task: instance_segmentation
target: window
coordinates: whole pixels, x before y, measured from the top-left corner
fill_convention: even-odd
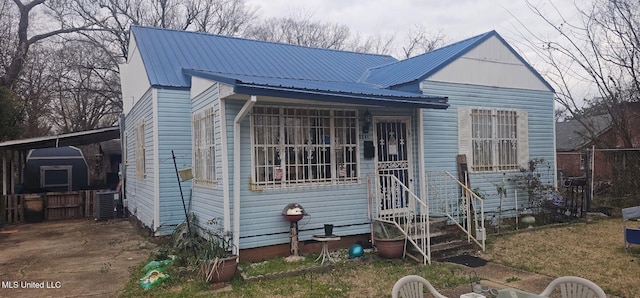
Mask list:
[[[356,183],[358,179],[357,158],[357,116],[354,110],[307,109],[301,108],[267,107],[254,107],[252,114],[251,121],[252,136],[253,184],[261,188],[276,188],[300,185],[321,184]]]
[[[40,179],[41,187],[50,191],[71,191],[72,187],[72,166],[40,166]]]
[[[199,113],[193,115],[192,119],[193,131],[193,160],[194,180],[196,184],[211,185],[215,182],[215,156],[216,150],[215,146],[214,123],[214,118],[215,114],[212,106]]]
[[[483,108],[459,108],[459,140],[460,152],[468,155],[472,171],[484,172],[516,170],[527,163],[528,157],[527,117],[526,113],[514,110]]]
[[[145,128],[144,121],[142,121],[137,125],[136,130],[136,177],[143,180],[146,175],[146,163],[145,158],[146,160],[145,145]]]

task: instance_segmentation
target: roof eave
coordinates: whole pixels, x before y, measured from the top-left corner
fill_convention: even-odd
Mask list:
[[[447,109],[449,106],[447,97],[400,97],[378,96],[362,94],[345,93],[314,90],[306,90],[278,87],[238,83],[234,85],[234,93],[286,98],[290,98],[319,101],[328,102],[356,104],[357,105],[379,106],[401,108]]]

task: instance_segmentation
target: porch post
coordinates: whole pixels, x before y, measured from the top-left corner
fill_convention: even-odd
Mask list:
[[[424,134],[422,109],[416,109],[417,117],[417,122],[418,156],[419,160],[418,164],[420,184],[419,185],[420,197],[424,202],[428,207],[428,202],[426,179],[425,155],[424,154]],[[428,208],[427,206],[426,210],[428,216]]]
[[[9,184],[10,190],[10,194],[15,194],[15,183],[14,179],[15,175],[14,169],[15,151],[11,151],[11,156],[9,160],[9,180],[10,186]]]
[[[241,186],[240,182],[241,178],[240,171],[241,165],[240,158],[241,154],[240,150],[241,140],[240,142],[241,134],[241,122],[250,111],[253,106],[257,101],[257,97],[253,94],[243,106],[234,119],[234,203],[234,208],[233,212],[234,222],[233,237],[235,253],[239,255],[240,217],[240,190]],[[226,221],[229,216],[229,203],[225,200],[225,227],[226,225]]]
[[[6,155],[6,151],[3,150],[2,153],[2,192],[3,196],[6,196],[7,194],[7,173],[6,168],[7,170]]]

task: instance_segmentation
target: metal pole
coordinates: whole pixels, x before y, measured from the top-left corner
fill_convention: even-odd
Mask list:
[[[176,161],[176,159],[173,149],[171,152],[175,170],[182,202],[183,208],[185,214],[187,225],[187,230],[190,237],[193,235],[191,230],[191,226],[189,217],[185,202],[181,185],[181,179],[180,179]],[[197,254],[194,246],[193,248],[194,258],[197,258]]]
[[[585,210],[583,205],[583,209],[581,215],[581,216],[590,210],[591,203],[593,199],[594,191],[594,182],[595,174],[594,176],[595,164],[595,147],[596,146],[592,145],[591,158],[591,172],[590,191],[590,195],[586,205],[587,209]]]

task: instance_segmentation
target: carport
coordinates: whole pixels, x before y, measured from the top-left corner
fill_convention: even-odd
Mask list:
[[[76,146],[99,143],[115,139],[120,139],[121,133],[121,126],[108,127],[84,131],[48,136],[8,141],[0,143],[0,155],[2,159],[2,200],[0,200],[0,222],[5,223],[11,223],[22,222],[24,219],[24,199],[21,194],[17,193],[16,186],[25,184],[25,172],[26,158],[28,153],[31,149],[50,148],[54,148],[68,146]],[[72,196],[76,195],[83,200],[82,196],[96,195],[78,192],[77,194],[65,193],[59,193],[51,194],[51,196]],[[88,211],[93,217],[93,206],[89,206],[85,205],[82,212],[89,217]]]

